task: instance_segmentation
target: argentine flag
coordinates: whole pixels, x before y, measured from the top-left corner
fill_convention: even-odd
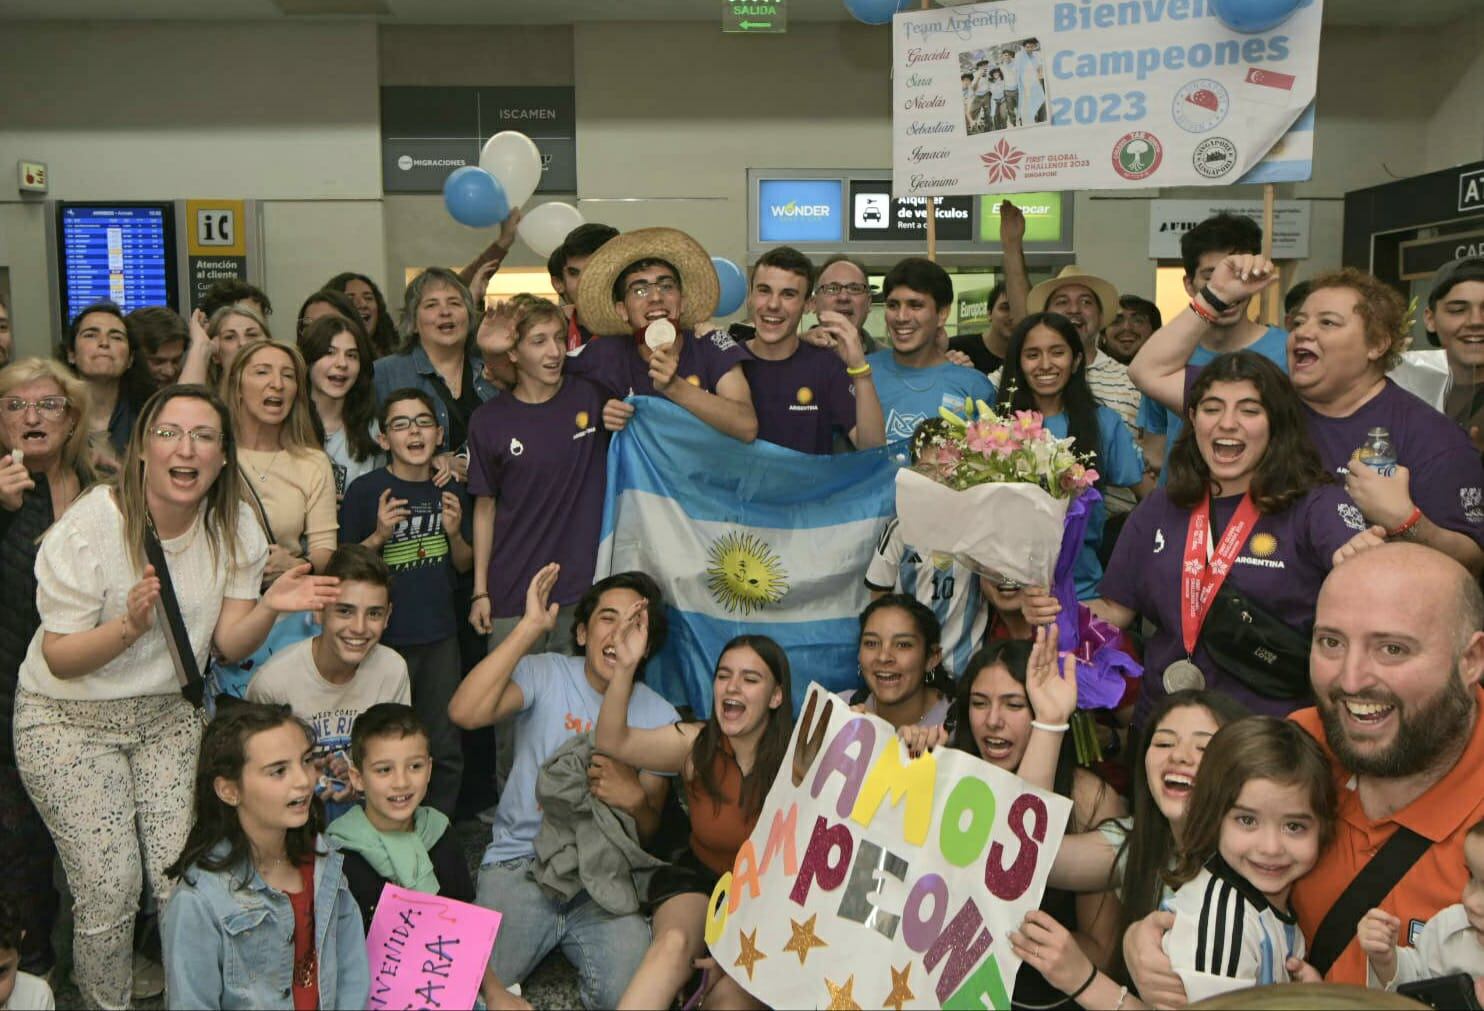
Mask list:
[[[701,719],[710,713],[712,677],[722,646],[735,635],[750,633],[772,636],[789,655],[795,713],[812,680],[834,691],[858,687],[858,615],[869,600],[863,578],[873,549],[895,506],[895,472],[905,460],[898,446],[832,456],[808,455],[761,441],[748,445],[729,438],[665,399],[647,396],[630,399],[637,410],[609,449],[606,499],[596,578],[628,570],[645,571],[658,581],[667,602],[668,636],[663,649],[645,665],[645,682],[676,705],[688,704]]]

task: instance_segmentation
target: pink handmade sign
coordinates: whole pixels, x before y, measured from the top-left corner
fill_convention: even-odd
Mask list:
[[[503,916],[499,912],[436,895],[423,894],[389,884],[383,890],[366,939],[372,979],[367,1009],[425,1009],[472,1008]]]

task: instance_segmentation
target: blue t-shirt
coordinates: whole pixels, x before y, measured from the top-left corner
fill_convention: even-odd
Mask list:
[[[1097,405],[1097,416],[1100,433],[1099,460],[1098,470],[1104,485],[1112,487],[1128,487],[1136,485],[1142,480],[1144,469],[1142,453],[1118,414],[1107,406]],[[1093,507],[1073,572],[1078,600],[1096,599],[1103,569],[1097,555],[1106,519],[1105,505],[1101,500]],[[1058,438],[1067,438],[1068,424],[1065,413],[1044,418],[1045,428]],[[1074,446],[1074,451],[1085,452],[1085,448]]]
[[[379,499],[383,490],[390,489],[393,497],[407,500],[410,516],[399,522],[380,552],[392,573],[391,596],[392,612],[381,641],[390,646],[413,646],[438,642],[458,634],[458,626],[454,608],[454,591],[457,575],[451,561],[449,542],[442,525],[442,493],[445,489],[459,495],[463,505],[461,528],[466,542],[472,541],[472,502],[463,486],[453,481],[440,490],[432,481],[410,482],[402,480],[383,467],[362,476],[349,484],[340,508],[340,543],[359,543],[376,530]]]
[[[985,375],[973,369],[949,363],[923,368],[899,366],[891,349],[876,352],[866,359],[872,367],[874,381],[884,416],[887,442],[892,442],[910,438],[918,424],[929,417],[937,417],[940,406],[962,414],[965,398],[981,399],[992,404],[996,399],[996,390]]]
[[[542,816],[536,797],[537,776],[544,763],[572,736],[594,728],[604,697],[589,684],[584,672],[585,658],[543,652],[521,658],[512,675],[512,681],[522,692],[524,707],[501,726],[502,731],[514,730],[513,764],[497,809],[491,841],[481,862],[485,865],[532,856]],[[631,728],[650,729],[676,723],[681,718],[673,706],[641,682],[634,685],[626,717]]]
[[[1172,411],[1146,395],[1141,401],[1136,426],[1146,433],[1166,435],[1165,449],[1167,459],[1183,427],[1183,415]],[[1287,350],[1287,331],[1280,327],[1270,326],[1256,342],[1240,350],[1250,350],[1274,362],[1286,375],[1288,371]],[[1187,366],[1203,366],[1218,357],[1218,353],[1198,345]],[[1161,467],[1157,483],[1162,486],[1166,483],[1166,469]]]

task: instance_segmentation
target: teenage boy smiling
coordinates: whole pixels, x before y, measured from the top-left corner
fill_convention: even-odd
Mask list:
[[[753,267],[748,301],[755,335],[744,343],[753,358],[742,363],[758,420],[758,438],[809,454],[830,454],[837,431],[846,435],[857,449],[885,445],[884,424],[879,400],[858,330],[844,314],[821,309],[818,331],[831,342],[831,350],[801,342],[799,330],[811,289],[813,266],[808,257],[792,247],[779,247],[766,252]]]
[[[708,254],[694,239],[672,228],[646,228],[623,234],[601,247],[587,263],[578,297],[578,315],[600,336],[572,355],[565,369],[568,375],[581,375],[602,388],[609,399],[603,410],[604,425],[613,432],[623,428],[634,409],[623,398],[635,395],[663,395],[722,433],[747,443],[756,438],[758,424],[742,365],[748,353],[722,330],[700,335],[695,329],[708,321],[719,298],[719,281]],[[674,330],[673,342],[651,348],[646,339],[649,327],[661,320]]]
[[[993,402],[997,393],[987,377],[971,368],[949,363],[936,338],[945,322],[953,300],[952,281],[942,268],[926,258],[912,257],[898,262],[884,278],[887,329],[892,348],[868,356],[885,420],[885,436],[888,441],[908,439],[923,420],[936,416],[940,406],[960,413],[968,397]]]

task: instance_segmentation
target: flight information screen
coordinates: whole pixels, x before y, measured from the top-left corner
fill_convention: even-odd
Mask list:
[[[64,319],[70,321],[82,307],[100,301],[112,301],[126,312],[145,306],[176,305],[177,275],[173,205],[166,203],[59,203],[58,212],[59,266]]]

